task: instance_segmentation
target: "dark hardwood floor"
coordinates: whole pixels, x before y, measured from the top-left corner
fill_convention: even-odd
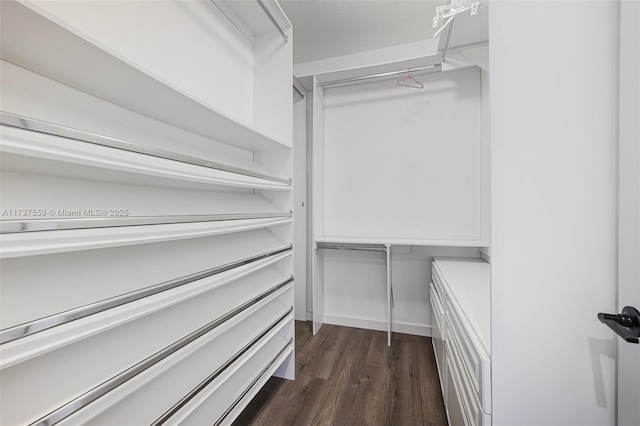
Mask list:
[[[386,346],[386,332],[324,325],[316,336],[312,335],[311,322],[296,322],[296,381],[290,381],[272,377],[235,422],[233,426],[256,425],[272,425],[277,426],[302,425],[393,425],[404,426],[415,425],[438,426],[447,424],[445,412],[430,338],[394,333],[391,347]]]

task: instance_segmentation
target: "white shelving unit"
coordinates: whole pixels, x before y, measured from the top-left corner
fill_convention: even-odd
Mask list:
[[[146,69],[134,60],[125,56],[63,18],[56,7],[37,1],[9,1],[3,8],[3,27],[7,34],[12,34],[12,38],[4,38],[1,45],[4,60],[25,68],[77,89],[157,120],[226,144],[250,151],[268,150],[291,146],[289,142],[276,137],[267,136],[257,129],[239,121],[212,106],[197,96],[158,75],[152,70]],[[38,38],[39,43],[33,43],[34,33]],[[257,10],[251,10],[257,15],[264,14]],[[61,46],[64,50],[64,55],[60,54]]]
[[[0,245],[2,299],[0,309],[0,367],[3,376],[1,424],[111,424],[134,421],[138,423],[230,424],[271,375],[294,379],[292,138],[291,87],[292,63],[291,25],[276,2],[220,2],[52,2],[27,0],[2,2],[2,58],[1,186],[3,190]],[[167,27],[183,44],[168,44]],[[237,97],[229,89],[237,84]]]
[[[319,81],[330,78],[325,75],[315,75],[312,96],[312,209],[313,215],[312,292],[314,332],[318,331],[326,319],[344,325],[380,327],[385,321],[388,334],[393,330],[428,334],[433,327],[415,306],[413,295],[423,298],[426,313],[429,309],[427,292],[409,288],[408,280],[416,280],[417,269],[411,272],[395,270],[404,282],[394,287],[391,272],[393,262],[409,261],[410,256],[394,255],[394,246],[404,246],[404,253],[409,253],[414,246],[422,254],[454,249],[462,256],[468,256],[470,249],[489,248],[488,138],[482,133],[489,121],[484,108],[488,102],[481,70],[476,67],[445,72],[436,72],[420,75],[426,90],[410,92],[389,80],[326,89]],[[360,276],[375,279],[386,270],[386,302],[382,296],[382,278],[375,289],[358,282],[347,296],[357,300],[375,300],[375,313],[364,309],[346,312],[343,303],[336,300],[342,296],[336,277],[351,273],[344,266],[346,259],[356,259],[355,255],[336,253],[327,254],[316,248],[327,244],[348,246],[389,247],[387,259],[372,254],[358,257]],[[394,288],[403,295],[392,304]],[[326,283],[324,275],[332,275],[333,282]],[[368,257],[372,264],[365,267],[364,256]]]

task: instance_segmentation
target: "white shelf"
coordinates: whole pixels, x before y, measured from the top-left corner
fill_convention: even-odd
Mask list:
[[[67,323],[0,345],[0,369],[4,369],[51,351],[126,323],[154,313],[232,282],[269,266],[291,255],[290,251],[281,254],[230,270],[217,275],[166,291]]]
[[[286,191],[291,190],[291,185],[220,170],[212,169],[151,156],[92,144],[61,137],[5,126],[1,126],[3,142],[0,148],[2,155],[2,169],[6,171],[82,179],[90,175],[92,180],[99,181],[183,189],[216,191],[224,187]],[[261,173],[270,174],[265,169]]]
[[[394,245],[434,246],[435,247],[489,247],[489,243],[485,241],[475,240],[436,240],[414,239],[380,238],[340,237],[321,237],[315,239],[315,242],[322,243],[351,244],[370,244],[383,245],[387,244]]]
[[[113,228],[109,228],[32,232],[17,234],[5,234],[0,237],[1,248],[0,253],[0,259],[75,251],[168,241],[217,235],[258,229],[292,223],[292,218],[270,218],[266,219],[232,220],[228,221],[193,223],[169,225],[155,225]]]
[[[2,1],[2,28],[1,47],[3,59],[105,100],[174,126],[232,146],[251,151],[271,150],[290,147],[285,143],[258,132],[248,125],[232,118],[193,95],[177,87],[96,40],[84,34],[80,30],[48,13],[35,3],[26,2]],[[32,38],[37,34],[37,44]]]

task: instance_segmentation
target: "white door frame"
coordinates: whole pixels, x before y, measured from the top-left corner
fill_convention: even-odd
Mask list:
[[[620,6],[620,88],[619,111],[619,201],[618,282],[618,313],[627,305],[640,309],[640,126],[638,120],[640,110],[640,2],[622,0]],[[640,420],[640,347],[618,338],[617,411],[617,424],[621,426],[638,425]]]

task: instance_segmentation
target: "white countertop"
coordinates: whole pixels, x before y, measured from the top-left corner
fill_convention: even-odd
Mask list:
[[[480,339],[489,354],[491,349],[491,308],[490,265],[480,258],[460,258],[438,257],[434,260],[441,274],[445,280],[450,292],[462,310],[468,322]]]

